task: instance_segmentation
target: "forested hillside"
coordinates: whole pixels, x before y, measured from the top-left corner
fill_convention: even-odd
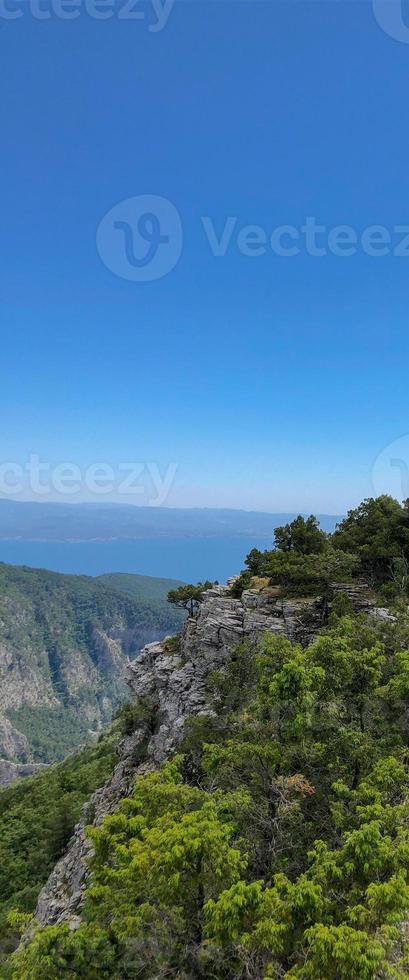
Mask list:
[[[98,743],[70,756],[63,762],[47,769],[34,777],[27,778],[0,792],[0,965],[8,951],[15,943],[15,930],[6,928],[6,921],[9,910],[18,908],[21,913],[29,913],[34,910],[40,888],[66,847],[82,808],[93,792],[109,778],[115,762],[115,752],[122,729],[119,719],[101,736]]]
[[[113,587],[101,580],[0,564],[0,757],[15,763],[50,762],[62,759],[72,750],[85,742],[108,721],[114,709],[127,695],[124,671],[127,663],[145,643],[178,629],[183,621],[183,614],[166,603],[163,586],[153,586],[151,599],[147,582],[139,583],[141,589],[121,588],[122,580]]]
[[[173,579],[155,577],[129,573],[108,573],[98,577],[97,581],[106,587],[111,588],[135,599],[142,603],[146,603],[146,609],[151,611],[152,616],[158,616],[159,626],[164,620],[168,627],[179,628],[181,624],[181,616],[168,604],[167,597],[170,590],[182,585],[180,581]]]
[[[149,752],[132,791],[101,824],[87,831],[95,851],[79,917],[36,929],[4,966],[4,976],[13,980],[55,980],[62,976],[81,978],[208,980],[395,980],[409,976],[409,621],[408,610],[409,508],[382,497],[351,512],[331,539],[321,533],[313,517],[276,529],[275,552],[251,552],[242,578],[232,586],[253,606],[258,595],[267,593],[272,602],[292,604],[301,618],[321,609],[322,623],[305,644],[291,642],[270,622],[269,629],[230,648],[217,669],[212,669],[207,624],[202,625],[202,646],[176,645],[159,648],[159,681],[163,687],[166,656],[177,680],[198,671],[201,652],[210,658],[206,684],[207,706],[185,723],[177,753],[154,769]],[[223,629],[245,606],[214,589],[212,612],[226,604]],[[138,726],[138,712],[148,712],[152,732],[159,730],[154,701],[145,700],[128,715],[127,732]],[[190,644],[199,630],[200,610],[190,629]],[[366,612],[356,612],[363,593],[367,596]],[[18,915],[13,916],[8,929],[17,929]]]

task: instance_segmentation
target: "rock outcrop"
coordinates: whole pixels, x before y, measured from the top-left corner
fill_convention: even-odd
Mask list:
[[[29,759],[30,753],[29,744],[27,738],[12,725],[8,719],[0,717],[0,759],[16,762],[14,761],[20,760],[23,764]]]
[[[46,765],[41,763],[21,764],[11,762],[4,759],[0,759],[0,786],[6,786],[18,779],[33,775],[39,771],[47,767]]]
[[[221,666],[238,642],[246,637],[256,641],[267,631],[307,645],[323,623],[325,612],[322,600],[314,598],[302,599],[280,599],[275,589],[249,590],[239,599],[232,597],[227,587],[217,586],[206,593],[196,618],[188,619],[182,632],[180,652],[173,654],[171,645],[165,642],[148,644],[137,659],[128,666],[128,683],[134,699],[148,698],[155,707],[156,722],[153,732],[143,725],[123,740],[120,747],[119,760],[111,780],[101,789],[96,792],[87,806],[66,853],[57,865],[40,894],[36,915],[42,925],[67,921],[75,928],[89,873],[88,863],[91,847],[84,830],[88,823],[100,824],[106,815],[115,810],[121,798],[129,793],[136,777],[163,762],[178,747],[187,718],[211,710],[208,702],[207,681],[210,672]],[[356,606],[363,609],[363,592],[359,590]],[[367,595],[366,608],[370,608],[371,602]],[[143,744],[143,763],[139,764]],[[342,591],[350,591],[345,585]]]

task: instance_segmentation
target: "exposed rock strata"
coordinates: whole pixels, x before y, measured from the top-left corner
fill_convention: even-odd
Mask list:
[[[30,753],[29,744],[27,738],[13,726],[7,718],[0,718],[0,758],[9,761],[20,761],[24,763],[28,761]]]
[[[0,786],[6,786],[20,778],[30,776],[47,767],[45,764],[38,763],[20,764],[11,762],[4,759],[0,759]]]

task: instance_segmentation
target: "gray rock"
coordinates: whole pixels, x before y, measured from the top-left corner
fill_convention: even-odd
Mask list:
[[[345,593],[351,601],[355,612],[358,613],[362,611],[367,612],[373,608],[375,604],[375,597],[371,595],[371,592],[366,582],[362,580],[357,580],[352,583],[348,582],[344,583],[341,582],[331,583],[331,589],[334,595],[338,593]]]
[[[5,760],[27,762],[30,757],[29,743],[26,737],[14,727],[8,719],[0,717],[0,757],[4,757]]]
[[[39,763],[21,764],[17,764],[0,758],[0,786],[6,786],[18,779],[21,778],[33,775],[43,769],[48,767],[44,764]]]

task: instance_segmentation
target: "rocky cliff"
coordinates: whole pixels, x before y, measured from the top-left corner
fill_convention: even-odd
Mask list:
[[[0,758],[0,786],[6,786],[18,779],[33,775],[43,769],[47,768],[47,766],[43,764],[17,764]]]
[[[188,717],[209,711],[207,684],[209,672],[221,666],[235,645],[245,637],[257,641],[266,630],[307,646],[323,623],[324,609],[321,599],[281,599],[273,589],[249,590],[239,599],[231,597],[228,587],[217,586],[206,593],[197,617],[189,619],[184,627],[179,652],[172,652],[172,644],[158,643],[147,645],[138,658],[129,665],[126,673],[133,699],[148,698],[155,709],[155,725],[144,723],[121,743],[119,760],[111,780],[93,795],[75,832],[67,852],[53,871],[39,897],[36,917],[42,925],[68,921],[75,926],[89,872],[87,863],[91,850],[84,828],[89,823],[100,824],[105,815],[115,810],[120,799],[128,794],[136,776],[163,762],[178,746]],[[346,586],[343,590],[348,591],[356,609],[370,608],[372,603],[364,586]],[[139,764],[143,744],[143,763]]]

